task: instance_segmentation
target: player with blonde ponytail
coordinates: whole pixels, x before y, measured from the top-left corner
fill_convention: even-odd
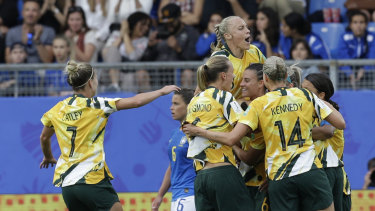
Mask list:
[[[114,178],[109,170],[105,160],[103,144],[104,140],[105,128],[110,114],[119,110],[140,107],[158,98],[171,92],[179,90],[178,86],[171,85],[155,91],[144,93],[128,98],[113,98],[94,97],[96,93],[98,84],[97,76],[94,69],[90,64],[84,63],[77,63],[73,61],[69,61],[65,69],[69,85],[73,88],[74,94],[71,96],[57,103],[54,107],[44,114],[41,120],[44,126],[43,130],[40,137],[41,145],[44,157],[39,168],[47,168],[56,164],[53,182],[54,185],[62,188],[62,194],[65,202],[69,210],[112,210],[110,211],[122,210],[118,197],[110,182]],[[55,133],[61,150],[61,154],[57,162],[53,156],[51,148],[51,137]]]

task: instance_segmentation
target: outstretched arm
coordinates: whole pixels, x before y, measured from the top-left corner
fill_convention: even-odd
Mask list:
[[[202,128],[188,124],[183,125],[183,129],[184,133],[188,136],[199,136],[204,137],[210,140],[216,141],[216,142],[230,146],[232,146],[238,142],[239,142],[241,138],[245,136],[247,133],[251,132],[251,128],[250,127],[246,125],[241,123],[237,123],[233,130],[230,132],[222,132],[206,130]]]
[[[40,137],[41,146],[44,157],[43,160],[40,165],[40,168],[48,168],[49,166],[50,163],[52,168],[57,162],[53,156],[51,148],[51,138],[54,133],[54,129],[49,127],[44,126],[43,130]]]
[[[165,173],[163,181],[161,186],[158,192],[158,194],[157,196],[152,203],[152,211],[157,211],[160,206],[161,203],[164,196],[170,187],[171,185],[171,166],[169,165]]]
[[[174,85],[170,85],[162,88],[158,90],[145,93],[142,93],[129,98],[124,98],[117,101],[116,102],[116,106],[117,110],[120,110],[133,108],[140,107],[151,102],[157,98],[164,95],[171,93],[171,92],[180,90],[180,88]]]
[[[325,126],[317,127],[313,128],[312,131],[312,136],[313,140],[325,140],[331,138],[334,134],[334,132],[335,128],[333,126],[329,125],[323,125]]]

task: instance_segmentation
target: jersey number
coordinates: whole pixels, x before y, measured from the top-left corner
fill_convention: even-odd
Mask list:
[[[69,155],[69,157],[72,157],[74,152],[75,146],[75,141],[77,130],[76,131],[77,127],[73,127],[73,126],[71,127],[67,127],[67,131],[71,131],[72,132],[71,143],[71,149]]]
[[[172,159],[175,163],[176,159],[176,153],[175,152],[176,146],[173,146],[172,149]]]
[[[282,150],[285,151],[286,151],[286,146],[294,145],[299,145],[299,147],[302,147],[304,142],[305,142],[305,139],[302,138],[299,117],[298,117],[293,129],[287,145],[286,144],[286,142],[284,132],[283,125],[281,120],[275,122],[274,126],[277,126],[279,130],[280,139],[281,139]],[[295,140],[295,136],[297,136],[297,140]]]

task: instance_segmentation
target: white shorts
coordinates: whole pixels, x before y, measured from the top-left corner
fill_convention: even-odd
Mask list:
[[[171,202],[171,211],[195,211],[195,204],[194,195],[186,197],[180,198],[179,198],[175,201]]]

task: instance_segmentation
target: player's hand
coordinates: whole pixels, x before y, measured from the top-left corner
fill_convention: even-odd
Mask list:
[[[53,158],[48,159],[44,157],[43,160],[40,165],[40,168],[48,168],[49,166],[50,164],[52,168],[57,162],[56,159],[52,157]]]
[[[158,211],[159,208],[162,201],[162,197],[158,195],[153,201],[152,204],[152,211]]]
[[[159,90],[163,96],[164,95],[165,95],[170,93],[174,91],[178,91],[182,88],[177,87],[179,86],[173,85],[167,85],[169,86],[165,86]]]
[[[182,127],[183,132],[189,137],[192,137],[197,135],[198,131],[200,128],[189,123],[188,124],[184,124]]]

